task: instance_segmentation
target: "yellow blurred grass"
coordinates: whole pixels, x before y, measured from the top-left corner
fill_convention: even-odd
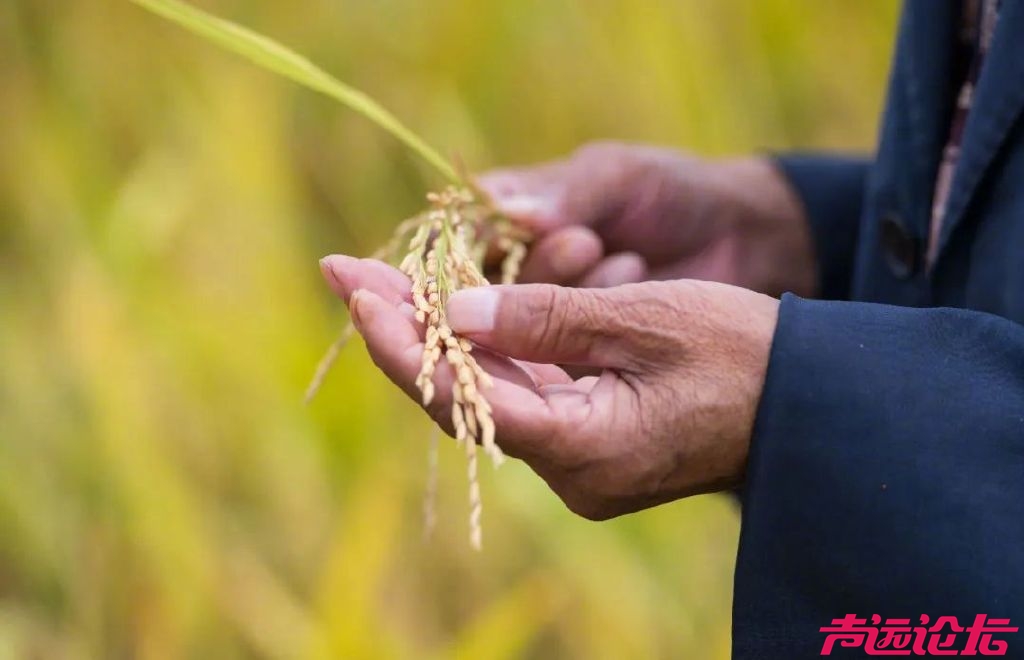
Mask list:
[[[0,657],[728,657],[730,583],[739,522],[730,502],[704,497],[600,525],[576,519],[521,464],[483,473],[489,529],[483,554],[466,549],[462,464],[454,448],[442,452],[438,529],[431,544],[422,544],[420,510],[428,428],[421,414],[376,373],[357,340],[348,348],[311,409],[300,406],[304,381],[341,321],[341,312],[319,281],[315,259],[330,251],[369,253],[419,202],[432,176],[365,121],[198,41],[127,4],[16,0],[0,5],[0,107],[4,112],[0,188]],[[458,152],[474,167],[552,157],[597,136],[654,141],[714,154],[798,145],[870,149],[894,30],[895,3],[794,0],[708,3],[415,0],[285,2],[212,0],[197,4],[277,37],[378,98],[433,143]]]

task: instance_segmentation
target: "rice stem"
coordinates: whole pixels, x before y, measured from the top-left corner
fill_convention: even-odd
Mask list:
[[[455,167],[436,150],[404,124],[389,111],[365,93],[338,80],[296,52],[269,38],[228,20],[213,15],[180,0],[130,0],[136,4],[179,25],[187,30],[245,58],[253,63],[336,100],[365,117],[395,137],[443,175],[449,182],[465,185]]]

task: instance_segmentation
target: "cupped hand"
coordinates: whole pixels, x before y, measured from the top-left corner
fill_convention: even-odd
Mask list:
[[[483,287],[456,292],[446,304],[449,326],[479,346],[475,353],[496,381],[484,394],[492,406],[498,443],[507,454],[523,459],[574,512],[591,519],[604,519],[694,494],[730,488],[742,482],[755,414],[762,388],[779,304],[771,297],[729,285],[688,280],[623,285],[605,289],[568,288],[541,284]],[[422,332],[408,299],[409,281],[398,271],[378,261],[332,256],[322,260],[323,274],[334,291],[348,303],[354,323],[378,368],[418,402],[414,381],[421,365]],[[438,395],[427,411],[451,433],[449,388],[452,376],[443,359],[436,373]],[[554,363],[598,367],[600,375],[574,380]]]
[[[603,287],[652,279],[694,278],[738,285],[772,295],[788,291],[813,296],[816,281],[813,248],[803,209],[782,176],[766,158],[743,158],[709,161],[669,149],[612,142],[588,144],[564,160],[528,167],[500,169],[480,175],[476,181],[502,212],[528,225],[539,236],[523,266],[520,281],[587,287]]]

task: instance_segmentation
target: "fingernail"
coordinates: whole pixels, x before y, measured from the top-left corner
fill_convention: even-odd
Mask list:
[[[546,218],[553,213],[553,203],[549,198],[538,196],[519,194],[505,197],[497,196],[492,197],[496,210],[510,217],[527,219]]]
[[[321,258],[319,262],[322,273],[326,276],[332,277],[340,283],[344,283],[344,279],[354,266],[359,260],[350,256],[338,254],[333,254]]]
[[[320,260],[321,273],[329,285],[343,300],[347,300],[352,292],[352,287],[356,285],[358,279],[354,276],[360,260],[355,258],[343,255],[329,255]]]
[[[451,328],[455,332],[464,334],[485,333],[492,331],[495,326],[499,294],[497,290],[491,287],[477,287],[458,291],[449,298],[445,307],[446,317]]]

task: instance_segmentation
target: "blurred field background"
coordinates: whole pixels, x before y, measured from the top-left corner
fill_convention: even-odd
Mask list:
[[[374,370],[358,340],[351,344],[312,407],[299,403],[311,370],[344,318],[320,280],[315,260],[328,252],[370,253],[438,181],[390,138],[334,103],[256,69],[124,1],[3,0],[0,11],[0,658],[514,658],[726,658],[729,652],[731,585],[738,530],[738,511],[724,498],[705,496],[600,525],[576,518],[521,464],[484,472],[484,553],[468,549],[463,458],[443,445],[439,528],[432,542],[421,541],[421,500],[426,470],[427,420]],[[476,168],[555,157],[592,138],[662,142],[711,154],[795,147],[872,148],[898,10],[892,1],[416,0],[201,0],[200,6],[274,36],[380,100],[432,142]]]

